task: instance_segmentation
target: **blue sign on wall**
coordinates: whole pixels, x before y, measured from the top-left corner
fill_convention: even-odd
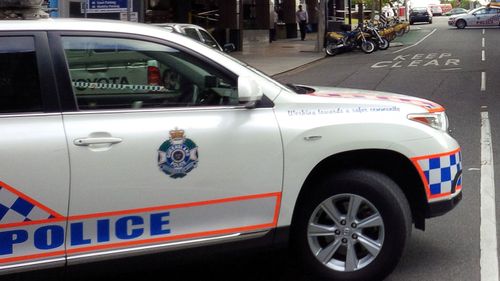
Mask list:
[[[87,5],[87,13],[104,13],[123,12],[127,12],[128,10],[128,5],[130,1],[130,3],[133,1],[125,0],[88,0],[86,1]],[[133,10],[131,6],[129,10]]]

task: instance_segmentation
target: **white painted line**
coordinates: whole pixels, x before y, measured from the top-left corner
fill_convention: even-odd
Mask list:
[[[481,112],[481,178],[480,182],[481,212],[480,237],[480,281],[499,281],[497,245],[497,235],[496,222],[495,201],[494,168],[490,122],[489,121],[488,112]]]
[[[482,48],[486,47],[485,46],[485,39],[483,36],[482,41]]]
[[[463,68],[450,68],[446,69],[441,69],[441,71],[449,71],[460,70]]]
[[[484,36],[485,32],[485,29],[482,29],[482,33]]]
[[[398,50],[393,52],[393,54],[401,52],[405,50],[413,47],[416,46],[422,42],[434,33],[437,29],[433,29],[432,32],[431,32],[424,37],[420,40],[414,44]]]
[[[482,61],[485,61],[485,52],[486,51],[482,50]]]
[[[481,74],[481,89],[479,90],[484,91],[486,90],[486,74],[487,73],[483,72]]]

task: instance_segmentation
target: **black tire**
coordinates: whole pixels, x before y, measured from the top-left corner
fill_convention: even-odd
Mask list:
[[[380,41],[379,39],[378,46],[378,48],[381,50],[385,50],[389,48],[390,44],[388,40],[387,39],[382,37]]]
[[[460,21],[459,19],[456,23],[456,27],[459,29],[464,29],[466,26],[466,24],[465,20],[460,19]]]
[[[366,40],[365,42],[361,42],[360,46],[362,51],[367,54],[373,53],[376,49],[376,44],[374,43],[370,40]]]
[[[307,270],[321,278],[340,281],[361,281],[368,280],[372,281],[381,280],[393,271],[398,262],[411,235],[411,212],[406,198],[395,182],[386,176],[377,172],[368,170],[351,170],[327,177],[317,186],[301,197],[297,205],[292,224],[292,244]],[[348,211],[351,202],[360,202],[356,211]],[[354,258],[347,262],[349,254],[355,252]],[[349,268],[348,264],[354,264],[360,268]],[[345,263],[338,262],[345,258]],[[349,197],[348,202],[342,200]],[[366,225],[369,220],[371,225]]]
[[[432,19],[430,19],[429,22],[429,24],[432,24]]]
[[[333,56],[339,53],[339,48],[337,48],[335,43],[328,43],[325,48],[325,53],[329,56]]]

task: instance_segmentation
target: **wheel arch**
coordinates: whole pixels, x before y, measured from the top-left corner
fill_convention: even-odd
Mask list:
[[[395,151],[379,149],[364,149],[339,153],[326,158],[316,165],[307,177],[299,193],[298,198],[294,207],[294,213],[292,219],[292,226],[296,213],[300,211],[298,207],[301,203],[301,201],[309,191],[314,189],[318,182],[328,173],[336,173],[347,170],[354,169],[366,169],[376,171],[386,175],[394,181],[402,190],[409,203],[413,221],[417,229],[425,230],[425,210],[427,203],[425,188],[418,172],[412,161],[403,155]]]

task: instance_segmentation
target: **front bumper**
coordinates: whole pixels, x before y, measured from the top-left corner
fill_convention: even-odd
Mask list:
[[[448,200],[435,202],[428,205],[428,208],[425,215],[426,218],[430,218],[440,216],[450,211],[457,206],[462,199],[463,196],[461,190],[460,190],[456,196]]]
[[[415,165],[421,177],[422,182],[425,188],[427,200],[427,207],[424,213],[426,218],[440,216],[454,208],[460,201],[462,197],[462,157],[460,147],[458,149],[445,153],[419,157],[413,159]]]

